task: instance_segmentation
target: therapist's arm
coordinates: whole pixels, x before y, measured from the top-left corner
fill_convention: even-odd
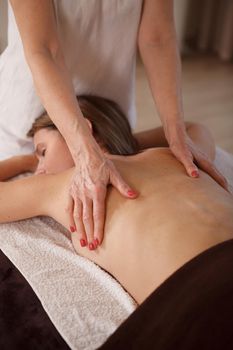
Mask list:
[[[194,161],[199,148],[192,147],[186,132],[184,121],[184,117],[181,86],[181,61],[176,36],[174,17],[173,0],[144,0],[142,15],[138,36],[138,46],[145,68],[151,90],[164,130],[164,132],[170,148],[174,155],[184,166],[189,176],[198,177],[198,169]],[[219,178],[219,173],[217,174],[213,163],[211,168],[205,169],[214,179]],[[196,162],[199,167],[203,167],[204,161],[204,154],[200,153]],[[222,186],[226,188],[227,184],[226,180],[222,175],[221,180]]]
[[[138,45],[139,49],[151,90],[164,130],[165,134],[170,146],[175,139],[184,126],[184,118],[181,87],[181,62],[177,43],[173,11],[173,0],[144,0],[142,16],[138,36]],[[188,163],[191,169],[192,167],[191,161],[187,161],[186,165],[188,169]]]
[[[90,132],[83,121],[82,113],[78,105],[72,84],[72,80],[65,63],[64,57],[59,40],[56,25],[55,11],[52,0],[10,0],[23,43],[25,56],[32,73],[37,92],[41,99],[44,106],[51,118],[67,141],[70,148],[74,152],[77,145],[77,130],[82,128],[89,136]]]
[[[123,179],[114,165],[104,154],[92,135],[78,105],[72,83],[72,79],[66,66],[64,57],[60,43],[56,23],[56,15],[53,0],[11,0],[11,2],[24,47],[24,52],[32,73],[36,89],[48,114],[66,141],[75,163],[75,171],[67,191],[70,199],[66,210],[70,216],[71,232],[76,228],[80,239],[88,239],[90,249],[101,243],[103,239],[105,215],[105,201],[108,184],[112,185],[126,198],[135,199],[138,195]]]

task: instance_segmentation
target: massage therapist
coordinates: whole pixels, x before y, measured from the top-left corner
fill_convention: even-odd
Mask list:
[[[85,239],[90,249],[101,244],[103,237],[105,214],[105,200],[107,187],[110,183],[126,198],[135,199],[139,194],[125,182],[113,164],[101,150],[92,135],[92,131],[83,116],[76,99],[72,81],[72,74],[66,64],[62,47],[59,41],[59,26],[56,16],[56,0],[10,0],[12,6],[23,44],[25,56],[31,71],[36,89],[46,110],[66,141],[73,157],[75,163],[76,171],[71,183],[67,185],[67,194],[69,198],[69,207],[65,208],[70,218],[70,228],[71,232],[77,231],[80,239]],[[135,57],[136,47],[138,46],[146,71],[152,94],[157,106],[166,137],[171,150],[177,159],[183,164],[188,176],[199,178],[198,166],[204,170],[226,188],[226,180],[218,172],[206,155],[200,152],[187,135],[184,127],[181,88],[181,63],[177,45],[173,14],[173,0],[128,0],[124,2],[120,0],[66,0],[66,3],[86,11],[88,6],[93,19],[86,24],[89,32],[82,32],[86,41],[94,34],[101,30],[101,23],[106,26],[108,15],[107,10],[110,5],[116,13],[116,19],[112,18],[109,22],[109,35],[113,35],[112,46],[108,47],[107,53],[112,61],[112,71],[115,63],[119,61],[124,53],[128,55],[128,45],[122,46],[118,53],[115,46],[126,38],[129,45],[132,38],[131,29],[136,22],[135,32],[136,44],[132,56]],[[156,146],[156,134],[153,130],[146,133],[141,133],[138,137],[139,145],[144,148]],[[122,13],[118,10],[125,11],[131,11],[133,15],[127,15],[127,21],[124,34],[114,24]],[[123,69],[117,76],[115,83],[119,82],[116,88],[122,91],[122,95],[127,93],[120,85],[120,81],[124,79]],[[92,54],[92,46],[85,45],[86,59]],[[100,57],[104,54],[104,44],[98,48]],[[77,32],[82,29],[77,21]],[[115,60],[110,55],[119,55]],[[140,16],[136,17],[137,6]],[[132,71],[131,66],[124,71]],[[101,59],[95,63],[101,65]],[[99,66],[100,71],[106,68]],[[115,40],[118,34],[120,40]],[[92,23],[99,23],[97,27]],[[80,12],[83,17],[85,12]]]

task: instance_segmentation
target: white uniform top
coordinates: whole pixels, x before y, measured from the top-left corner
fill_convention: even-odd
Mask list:
[[[133,128],[136,120],[135,95],[135,69],[137,38],[143,0],[54,0],[54,5],[59,36],[67,67],[71,74],[76,94],[93,94],[111,99],[119,104],[129,119]],[[26,152],[32,149],[31,145],[25,137],[33,122],[43,110],[41,102],[35,91],[31,73],[25,59],[21,40],[10,5],[9,8],[8,39],[8,46],[0,57],[0,159],[3,151],[9,155]]]

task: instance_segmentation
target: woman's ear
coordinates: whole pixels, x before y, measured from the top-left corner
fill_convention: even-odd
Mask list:
[[[92,133],[93,133],[93,129],[91,121],[89,119],[85,118],[85,119],[87,123],[89,128],[90,128],[91,132]]]

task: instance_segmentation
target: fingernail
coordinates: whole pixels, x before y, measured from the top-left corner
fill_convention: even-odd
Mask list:
[[[80,243],[81,247],[85,247],[87,244],[85,239],[80,239]]]
[[[128,190],[127,194],[131,197],[136,195],[136,193],[134,191],[130,190]]]
[[[95,247],[93,243],[89,243],[89,248],[90,250],[94,250],[95,248]]]
[[[70,226],[70,230],[72,233],[76,231],[76,228],[74,226]]]
[[[99,244],[99,241],[97,237],[95,240],[94,238],[94,243],[97,248]]]
[[[191,176],[194,177],[199,177],[199,175],[198,171],[195,170],[191,172]]]

